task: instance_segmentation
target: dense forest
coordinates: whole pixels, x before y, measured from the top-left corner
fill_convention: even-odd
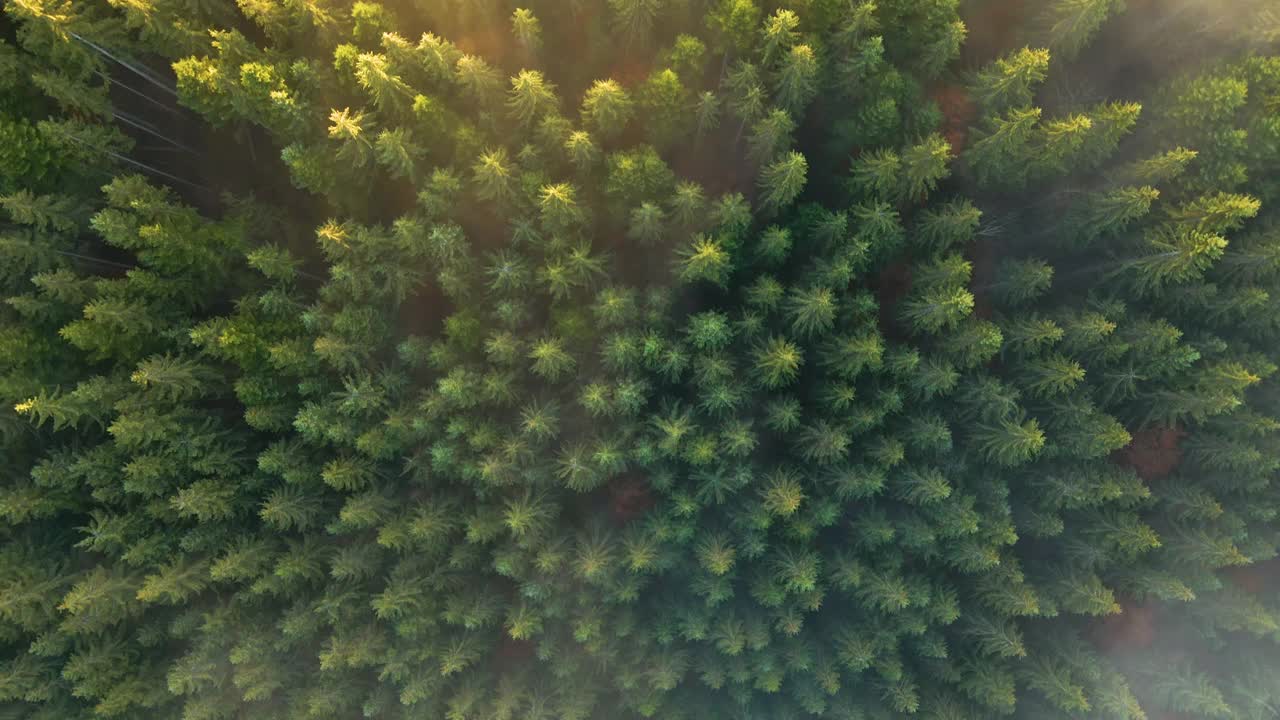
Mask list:
[[[1273,720],[1280,716],[1280,25],[1275,0],[3,0],[0,50],[0,720],[639,720],[1066,720]]]

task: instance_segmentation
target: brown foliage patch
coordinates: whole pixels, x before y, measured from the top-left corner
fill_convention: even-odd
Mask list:
[[[962,49],[961,60],[965,65],[978,65],[987,63],[1019,46],[1029,14],[1026,0],[973,0],[962,14],[968,33]]]
[[[1121,652],[1145,649],[1151,646],[1156,636],[1157,630],[1154,608],[1150,603],[1138,603],[1132,600],[1121,600],[1121,612],[1103,617],[1093,627],[1090,634],[1095,645],[1105,652]]]
[[[967,142],[969,127],[977,116],[977,108],[965,88],[957,84],[945,84],[934,88],[930,96],[938,105],[944,117],[943,134],[949,143],[953,155],[958,156],[963,150]]]
[[[653,64],[641,58],[624,56],[612,65],[607,77],[613,79],[627,88],[633,93],[650,75],[653,71]]]
[[[1158,480],[1168,476],[1181,464],[1183,454],[1180,444],[1187,433],[1179,427],[1153,427],[1133,432],[1130,444],[1114,454],[1113,460],[1122,465],[1133,468],[1144,481]]]
[[[507,26],[484,23],[473,23],[466,33],[448,37],[460,51],[481,58],[494,67],[501,68],[505,67],[513,50],[517,47],[510,37]]]
[[[1241,589],[1251,594],[1261,594],[1280,579],[1280,557],[1265,561],[1241,566],[1234,566],[1223,570],[1224,578]]]
[[[882,268],[877,278],[877,298],[879,306],[879,320],[882,333],[891,338],[905,337],[905,330],[899,327],[896,316],[898,303],[910,292],[913,282],[912,268],[910,258],[904,258]]]
[[[517,640],[504,633],[493,652],[491,659],[494,670],[499,673],[516,669],[533,661],[536,656],[536,649],[534,644],[527,640]]]
[[[643,515],[655,505],[655,500],[651,489],[646,479],[636,474],[627,474],[614,479],[609,485],[609,507],[612,518],[617,525],[624,525]]]

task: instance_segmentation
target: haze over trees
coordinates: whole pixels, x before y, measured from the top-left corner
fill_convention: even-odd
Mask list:
[[[1231,10],[1108,0],[1035,0],[1017,5],[949,0],[304,0],[5,0],[0,54],[0,718],[509,720],[651,718],[890,720],[1274,718],[1280,705],[1280,488],[1280,115],[1280,18],[1268,2],[1244,0]],[[1189,50],[1120,81],[1098,68],[1155,25]]]

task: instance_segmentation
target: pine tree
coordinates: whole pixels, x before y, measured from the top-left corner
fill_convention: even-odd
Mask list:
[[[790,145],[796,126],[790,115],[786,111],[775,109],[755,123],[748,139],[749,155],[756,162],[761,164],[771,162],[784,152],[790,149]]]
[[[778,82],[777,100],[781,107],[794,115],[800,115],[805,107],[818,91],[818,80],[819,66],[814,50],[806,44],[792,46],[789,52],[785,55],[778,72]]]
[[[526,8],[518,8],[511,14],[511,32],[527,57],[535,57],[541,49],[543,44],[541,23],[536,15],[530,10]]]
[[[1115,0],[1058,0],[1045,7],[1039,20],[1048,41],[1045,45],[1057,56],[1068,60],[1077,56],[1111,13],[1124,10],[1124,4]]]
[[[769,389],[783,387],[795,381],[804,362],[803,353],[796,345],[780,337],[774,336],[754,349],[753,354],[755,370],[758,376],[757,382]]]
[[[1035,88],[1047,78],[1050,55],[1047,50],[1026,47],[999,59],[978,73],[973,83],[973,95],[989,115],[994,116],[1013,110],[1025,108],[1031,105]]]
[[[1063,76],[1119,5],[1095,0],[1041,2],[1014,31],[1049,49],[1020,49],[975,72],[969,91],[941,80],[967,35],[954,2],[582,1],[507,6],[479,0],[419,4],[417,19],[390,5],[239,2],[246,30],[227,7],[177,0],[121,4],[23,0],[8,8],[14,32],[0,46],[0,286],[0,437],[9,474],[0,485],[0,704],[17,717],[656,717],[1137,717],[1162,711],[1222,717],[1271,717],[1276,684],[1265,658],[1277,624],[1249,573],[1274,553],[1274,322],[1277,64],[1266,52],[1269,7],[1251,0],[1238,9],[1253,27],[1212,26],[1215,49],[1163,64],[1125,102],[1081,101],[1089,79]],[[1104,644],[1157,598],[1166,627],[1114,666],[1089,645]]]
[[[990,460],[1000,465],[1012,466],[1024,463],[1032,459],[1045,445],[1045,436],[1035,419],[1020,419],[1006,416],[995,423],[978,425],[975,429],[975,437],[983,454]]]
[[[972,144],[964,157],[974,170],[979,183],[1019,188],[1026,182],[1032,161],[1033,143],[1036,128],[1041,116],[1040,108],[1013,109],[1003,116],[994,116],[991,121],[991,128]]]
[[[598,81],[589,88],[584,97],[582,107],[583,121],[588,127],[606,138],[616,135],[626,126],[633,112],[631,99],[617,82],[610,80]]]
[[[768,166],[762,171],[759,182],[763,195],[764,207],[778,209],[792,203],[800,194],[807,182],[808,162],[802,154],[792,151]]]
[[[903,190],[902,195],[905,199],[914,201],[923,199],[936,188],[938,182],[949,175],[947,164],[951,157],[950,145],[942,136],[935,134],[926,138],[924,142],[906,149],[902,154]]]
[[[742,53],[755,46],[755,33],[761,25],[762,13],[758,5],[752,0],[719,0],[717,4],[711,8],[706,17],[706,24],[718,49],[726,55]]]
[[[537,118],[555,110],[558,103],[555,86],[547,82],[541,72],[533,70],[522,70],[519,74],[511,79],[511,88],[508,94],[507,106],[512,117],[527,127]]]

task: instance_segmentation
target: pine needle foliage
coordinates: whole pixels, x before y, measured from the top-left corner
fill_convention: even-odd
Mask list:
[[[1004,33],[975,4],[941,0],[463,0],[378,3],[10,0],[0,47],[0,417],[0,718],[444,718],[448,720],[722,718],[1138,720],[1162,715],[1259,720],[1277,716],[1275,577],[1280,367],[1280,182],[1280,24],[1262,0],[1239,2],[1247,28],[1173,11],[1106,0],[1034,0]],[[1131,29],[1156,27],[1206,54],[1151,65],[1149,83],[1081,83],[1094,43],[1143,42]]]

